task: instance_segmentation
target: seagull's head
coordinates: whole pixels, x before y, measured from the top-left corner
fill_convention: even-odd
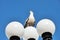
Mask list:
[[[34,11],[30,11],[30,14],[29,19],[30,17],[33,18],[34,17],[33,12]]]

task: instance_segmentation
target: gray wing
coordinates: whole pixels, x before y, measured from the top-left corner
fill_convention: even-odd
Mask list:
[[[29,18],[25,23],[24,28],[26,28],[28,26],[33,26],[33,28],[35,24],[35,20],[33,23],[29,23],[28,25]]]
[[[27,26],[27,24],[29,19],[29,17],[25,23],[24,28],[28,27]]]

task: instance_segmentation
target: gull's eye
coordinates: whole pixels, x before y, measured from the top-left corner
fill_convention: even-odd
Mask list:
[[[24,30],[24,29],[23,25],[19,22],[13,21],[14,22],[10,22],[6,27],[5,33],[6,33],[7,38],[11,40],[15,39],[16,40],[21,40],[19,39],[23,36]]]
[[[23,40],[38,40],[39,35],[38,35],[37,31],[34,27],[30,26],[26,27],[24,31]]]

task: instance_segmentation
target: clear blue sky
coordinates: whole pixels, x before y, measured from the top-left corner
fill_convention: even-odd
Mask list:
[[[8,40],[5,34],[5,28],[8,23],[12,21],[18,21],[22,23],[23,25],[26,19],[29,15],[29,11],[31,10],[35,13],[34,14],[36,21],[36,25],[38,21],[44,18],[48,18],[52,20],[56,25],[56,31],[53,37],[53,40],[60,40],[60,0],[0,0],[0,40]],[[40,39],[40,38],[39,37],[39,39]]]

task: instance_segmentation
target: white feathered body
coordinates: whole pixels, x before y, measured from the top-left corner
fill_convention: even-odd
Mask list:
[[[30,11],[30,15],[27,19],[25,23],[25,27],[30,26],[34,26],[35,22],[35,19],[32,11]]]

